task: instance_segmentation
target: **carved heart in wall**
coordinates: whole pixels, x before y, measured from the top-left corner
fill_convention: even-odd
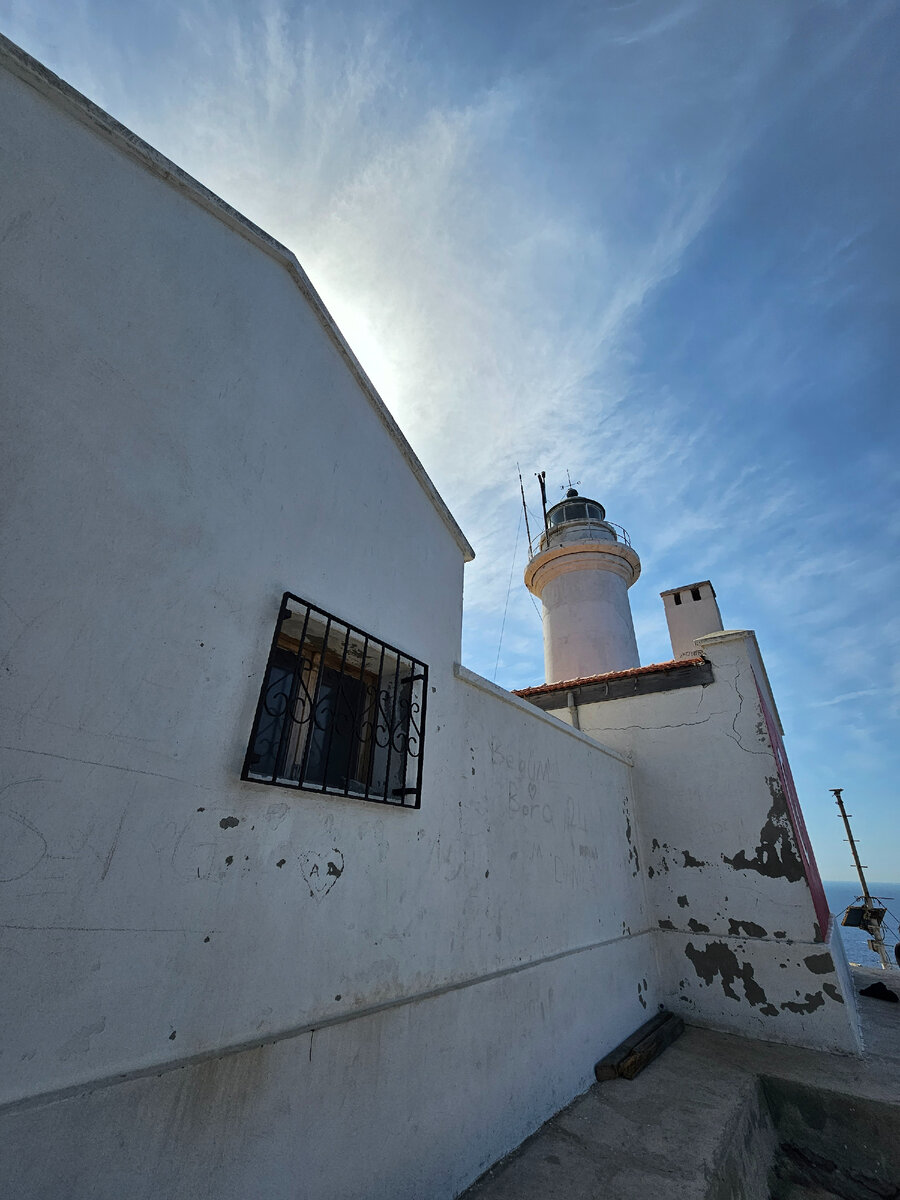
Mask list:
[[[301,872],[313,898],[319,900],[328,894],[344,871],[344,857],[336,847],[326,851],[303,851],[298,856]]]

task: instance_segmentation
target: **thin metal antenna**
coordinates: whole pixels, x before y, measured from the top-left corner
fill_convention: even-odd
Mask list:
[[[498,649],[492,681],[496,683],[496,677],[499,666],[499,661],[501,650],[502,642],[507,616],[510,595],[518,545],[519,533],[521,526],[521,518],[517,523],[516,536],[513,555],[509,577],[507,593],[500,633],[498,641]]]
[[[525,520],[526,533],[528,538],[529,554],[529,559],[533,553],[531,536],[526,503],[525,499],[524,488],[520,467],[517,461],[516,465],[520,484],[520,490]]]
[[[842,799],[842,788],[830,789],[834,796],[846,829],[846,833],[863,891],[863,903],[860,923],[870,934],[870,948],[878,952],[883,969],[892,965],[886,950],[881,929],[881,921],[884,910],[874,903],[870,894],[849,821]]]

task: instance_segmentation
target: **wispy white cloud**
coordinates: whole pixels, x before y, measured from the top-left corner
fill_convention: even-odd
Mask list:
[[[102,0],[0,0],[3,30],[294,250],[479,552],[466,580],[466,646],[476,668],[492,674],[512,563],[514,576],[497,678],[512,685],[537,681],[541,668],[540,619],[520,582],[526,547],[513,551],[520,506],[514,464],[520,461],[536,508],[532,472],[542,466],[557,487],[568,469],[630,529],[645,567],[632,599],[644,657],[664,658],[668,646],[657,591],[692,578],[713,577],[727,623],[759,627],[779,653],[770,667],[797,713],[811,699],[818,724],[797,722],[799,742],[836,742],[848,707],[896,704],[877,673],[896,660],[900,634],[889,608],[897,584],[892,557],[900,522],[888,503],[899,481],[891,446],[872,446],[843,480],[858,483],[840,511],[828,475],[846,470],[842,455],[823,459],[828,416],[809,405],[791,429],[792,398],[824,386],[852,388],[866,365],[868,345],[847,336],[845,314],[861,297],[887,305],[896,274],[888,271],[869,289],[861,269],[879,235],[879,215],[849,202],[782,229],[797,199],[785,190],[792,157],[824,142],[805,108],[811,97],[864,115],[879,83],[854,70],[852,89],[840,75],[890,18],[890,6],[873,3],[864,14],[831,6],[727,6],[696,0],[522,10],[503,35],[504,55],[480,55],[478,72],[416,38],[416,3],[302,5],[280,0],[162,0],[143,6],[104,7]],[[852,735],[859,748],[886,744],[881,725]],[[451,27],[454,7],[435,5],[428,16]],[[867,527],[866,504],[879,496],[878,530]],[[729,227],[747,194],[747,225]],[[665,324],[658,315],[662,296],[674,296]],[[830,352],[827,381],[814,359]],[[781,278],[785,253],[799,266]],[[746,248],[737,229],[757,235]],[[477,50],[477,26],[465,38]]]
[[[873,687],[853,692],[845,693],[823,701],[814,702],[810,707],[817,708],[823,708],[846,703],[866,697],[872,696],[895,695],[898,689],[890,687]]]

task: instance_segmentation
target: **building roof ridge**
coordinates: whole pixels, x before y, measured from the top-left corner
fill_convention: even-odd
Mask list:
[[[0,62],[14,75],[43,95],[154,174],[182,192],[191,200],[285,267],[340,354],[462,552],[466,561],[471,561],[476,554],[382,398],[356,357],[294,253],[204,185],[0,32]]]

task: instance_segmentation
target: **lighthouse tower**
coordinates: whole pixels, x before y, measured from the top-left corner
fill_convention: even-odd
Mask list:
[[[542,601],[546,683],[552,683],[640,666],[627,589],[639,578],[641,563],[624,530],[607,521],[604,506],[569,489],[564,500],[552,507],[547,514],[547,526],[525,572],[526,587]]]

